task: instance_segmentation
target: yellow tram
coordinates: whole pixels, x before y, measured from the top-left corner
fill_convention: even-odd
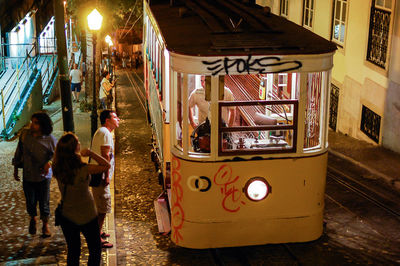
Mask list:
[[[324,196],[327,164],[327,153],[328,95],[333,57],[336,48],[334,44],[295,24],[273,14],[250,1],[228,0],[202,1],[198,0],[166,1],[148,1],[144,0],[144,15],[143,48],[145,55],[144,75],[149,115],[154,134],[154,154],[160,165],[162,182],[170,216],[171,238],[177,245],[190,248],[210,248],[278,243],[311,241],[321,236],[323,229]]]

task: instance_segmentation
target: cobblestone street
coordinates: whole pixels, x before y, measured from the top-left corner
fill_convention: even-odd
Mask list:
[[[117,110],[121,119],[120,126],[116,133],[116,168],[115,177],[115,220],[117,243],[117,265],[210,265],[207,251],[194,251],[176,246],[170,240],[170,235],[159,234],[154,209],[154,201],[162,191],[161,187],[158,183],[157,175],[154,165],[150,159],[151,130],[146,121],[146,114],[139,101],[134,95],[134,88],[128,84],[127,75],[120,75],[120,82],[118,86],[117,105]]]

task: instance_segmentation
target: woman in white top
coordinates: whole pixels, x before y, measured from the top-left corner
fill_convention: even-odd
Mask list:
[[[67,265],[79,265],[81,247],[80,232],[82,232],[86,240],[89,251],[88,265],[100,265],[101,257],[101,249],[100,232],[98,222],[97,213],[93,197],[89,189],[90,175],[107,171],[110,167],[110,163],[104,158],[88,149],[80,150],[80,143],[76,135],[72,133],[67,133],[58,140],[56,148],[53,163],[53,173],[57,180],[62,197],[63,202],[62,209],[62,217],[60,224],[67,243],[68,250],[67,261]],[[87,164],[82,161],[81,156],[88,156],[95,160],[98,164]]]
[[[106,109],[106,102],[107,96],[111,93],[111,89],[114,87],[115,81],[115,79],[111,84],[109,81],[110,75],[108,71],[104,71],[103,74],[103,78],[101,82],[100,90],[99,95],[100,101],[103,109]]]

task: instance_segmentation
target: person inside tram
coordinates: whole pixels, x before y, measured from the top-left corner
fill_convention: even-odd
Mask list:
[[[210,152],[210,124],[209,117],[210,107],[209,103],[205,98],[205,76],[201,76],[201,87],[194,89],[191,93],[188,100],[189,110],[189,120],[191,125],[194,130],[191,136],[192,140],[192,144],[195,151],[200,152]],[[224,124],[230,127],[232,126],[235,118],[235,108],[223,108],[221,116]],[[234,99],[233,95],[230,89],[224,86],[224,101],[233,101]],[[198,111],[197,120],[195,114],[195,109],[197,107]]]
[[[194,89],[191,93],[188,100],[189,104],[189,120],[192,127],[194,129],[201,124],[205,122],[209,114],[209,102],[205,98],[205,76],[201,76],[201,87]],[[235,115],[235,108],[230,108],[226,111],[225,107],[222,111],[222,118],[229,128],[233,125]],[[224,101],[234,101],[233,95],[230,89],[224,86]],[[195,107],[199,108],[198,109],[197,124],[195,117]]]

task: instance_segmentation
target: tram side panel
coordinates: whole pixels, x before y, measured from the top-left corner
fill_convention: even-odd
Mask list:
[[[327,163],[327,153],[318,156],[298,158],[233,162],[198,162],[183,160],[173,156],[171,164],[172,197],[171,201],[172,239],[177,245],[190,248],[209,248],[254,245],[273,243],[304,242],[314,240],[321,236],[323,229],[323,219],[325,180]],[[245,196],[244,189],[247,181],[253,177],[264,177],[270,185],[271,192],[265,199],[258,202],[252,201]]]

